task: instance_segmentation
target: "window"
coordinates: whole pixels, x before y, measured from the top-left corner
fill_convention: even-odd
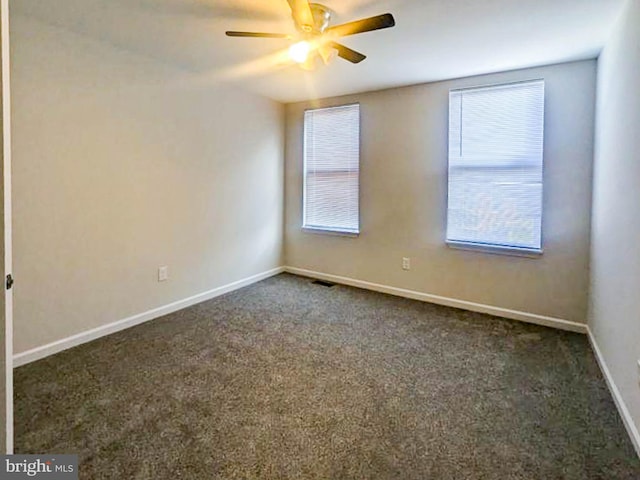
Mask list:
[[[310,110],[305,111],[304,120],[304,173],[303,228],[307,229],[354,234],[359,233],[359,131],[360,123],[359,104],[336,107]]]
[[[447,241],[449,245],[462,248],[475,248],[507,253],[538,254],[542,253],[541,231],[542,219],[544,91],[544,80],[537,80],[510,84],[450,91],[449,103],[449,158]]]

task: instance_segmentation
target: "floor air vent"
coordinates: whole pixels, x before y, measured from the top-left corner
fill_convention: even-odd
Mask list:
[[[335,284],[331,282],[320,280],[313,280],[311,283],[318,285],[320,285],[326,287],[333,287]]]

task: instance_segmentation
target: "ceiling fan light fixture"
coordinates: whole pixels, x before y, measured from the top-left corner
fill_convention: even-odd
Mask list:
[[[289,55],[291,59],[298,63],[303,63],[306,61],[309,54],[311,50],[311,44],[307,41],[301,41],[294,44],[289,47]]]
[[[293,21],[298,32],[297,37],[302,40],[290,46],[288,50],[289,57],[303,68],[312,69],[315,62],[319,56],[327,65],[335,55],[354,64],[362,62],[367,56],[335,41],[341,37],[388,28],[395,26],[395,20],[392,14],[387,13],[337,25],[331,25],[333,12],[326,6],[305,0],[287,0],[291,9]],[[296,36],[282,33],[252,32],[241,31],[227,31],[226,35],[232,37],[271,38],[292,39]]]

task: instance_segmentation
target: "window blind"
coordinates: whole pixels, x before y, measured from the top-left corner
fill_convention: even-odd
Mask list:
[[[307,110],[304,115],[304,201],[303,228],[352,233],[359,233],[359,165],[360,119],[359,104],[320,109]]]
[[[451,91],[449,101],[449,157],[447,242],[451,243],[508,248],[540,252],[542,247],[543,137],[544,111],[544,80],[517,83]]]

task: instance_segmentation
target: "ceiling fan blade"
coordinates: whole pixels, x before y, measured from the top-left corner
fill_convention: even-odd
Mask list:
[[[292,11],[292,15],[296,24],[302,31],[307,32],[312,31],[314,24],[314,20],[308,0],[287,0]]]
[[[343,45],[336,42],[329,42],[328,45],[333,48],[337,50],[339,56],[342,58],[355,64],[359,63],[364,60],[366,56]]]
[[[241,37],[264,38],[280,38],[287,39],[292,37],[288,34],[272,33],[252,32],[236,31],[226,31],[226,35],[232,37]]]
[[[361,33],[393,27],[395,24],[395,19],[391,13],[384,14],[343,24],[334,26],[327,29],[326,33],[341,37]]]

